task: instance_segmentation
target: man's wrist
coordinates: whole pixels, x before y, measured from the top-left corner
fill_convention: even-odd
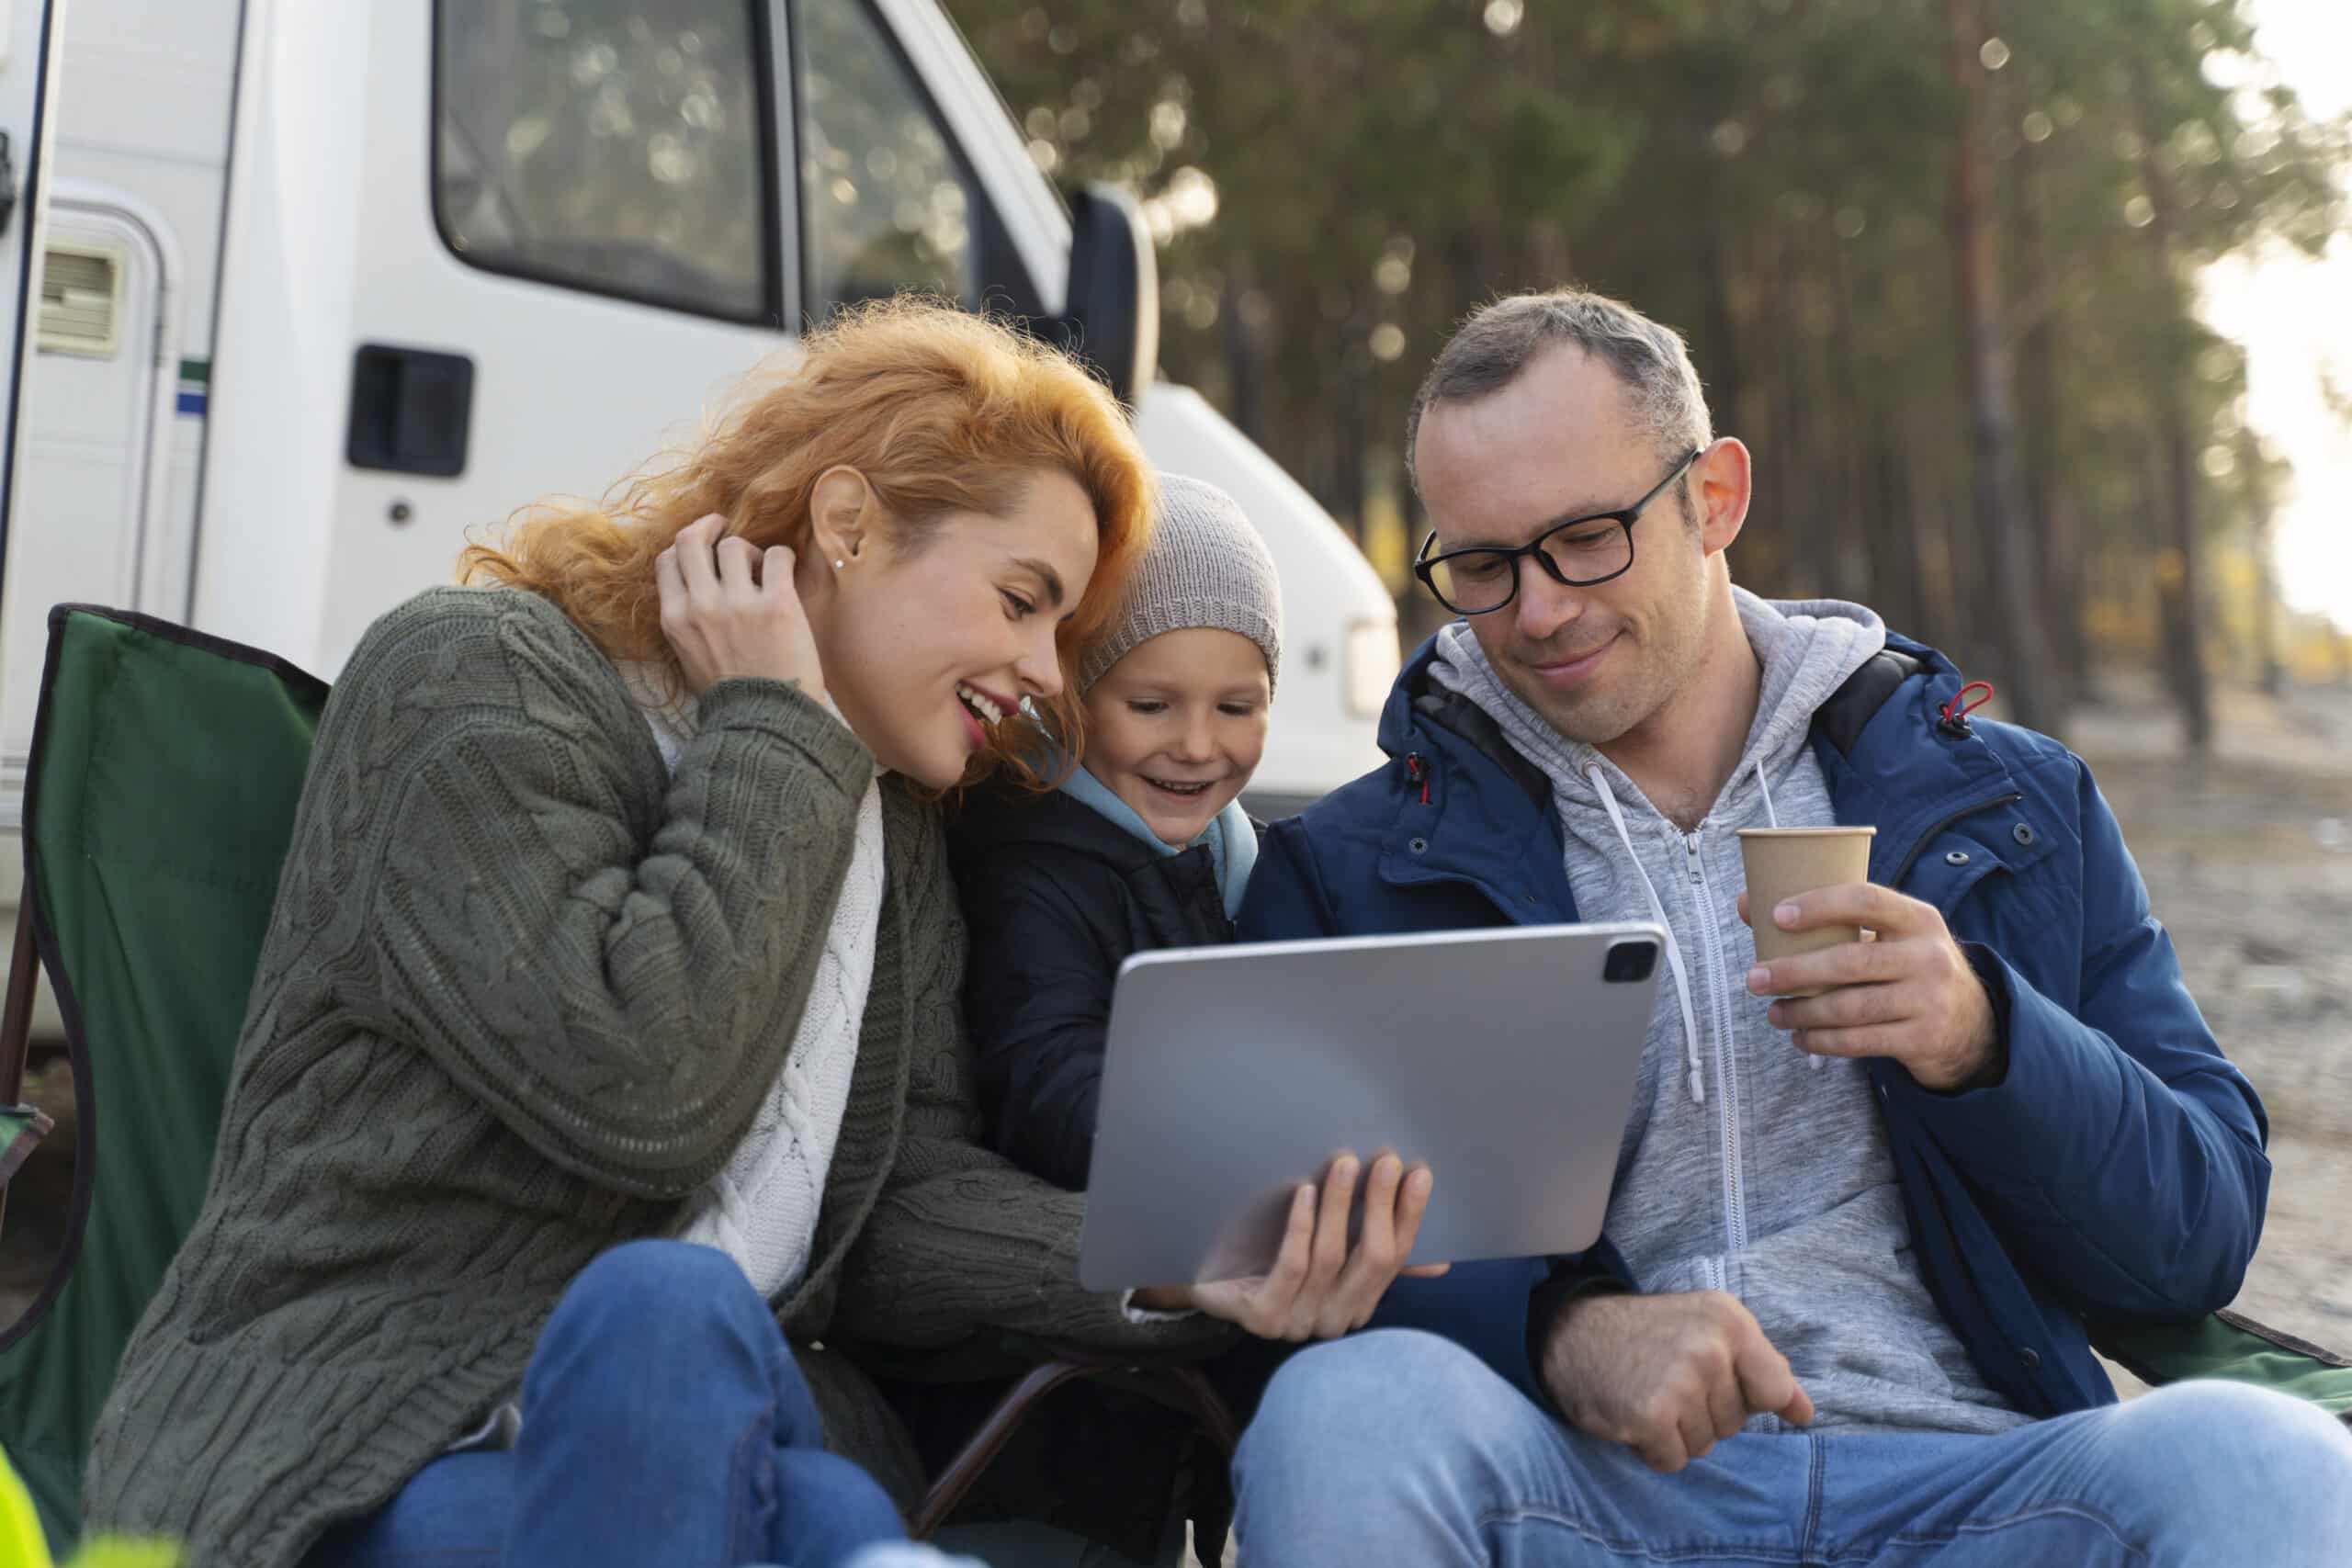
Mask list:
[[[1565,1273],[1555,1276],[1535,1288],[1531,1297],[1526,1340],[1528,1358],[1538,1384],[1552,1393],[1546,1371],[1552,1345],[1577,1307],[1596,1298],[1631,1293],[1624,1282],[1608,1274]]]
[[[1922,1086],[1936,1094],[1959,1095],[1998,1087],[2005,1081],[2008,1066],[2011,1003],[2002,963],[1991,949],[1980,943],[1968,942],[1960,944],[1983,996],[1986,1015],[1985,1032],[1970,1062],[1946,1084]]]

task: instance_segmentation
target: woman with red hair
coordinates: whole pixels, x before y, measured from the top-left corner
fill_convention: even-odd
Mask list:
[[[1207,1319],[1151,1320],[1074,1282],[1080,1205],[979,1147],[957,1011],[965,941],[942,850],[937,797],[989,769],[992,728],[1027,704],[1075,732],[1066,667],[1114,600],[1150,507],[1149,472],[1117,404],[1069,361],[987,321],[904,300],[844,316],[673,462],[594,505],[544,504],[465,562],[470,586],[431,591],[379,621],[353,656],[324,716],[241,1040],[206,1203],[127,1351],[96,1431],[85,1500],[96,1527],[184,1540],[194,1568],[473,1560],[535,1563],[833,1562],[897,1529],[912,1469],[907,1440],[869,1383],[821,1338],[933,1348],[993,1330],[1122,1351],[1218,1341]]]

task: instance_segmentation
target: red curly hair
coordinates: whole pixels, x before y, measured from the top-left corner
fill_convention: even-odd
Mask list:
[[[1111,393],[1068,357],[1001,324],[931,299],[910,296],[850,308],[800,340],[798,355],[782,370],[756,374],[744,394],[690,447],[615,486],[599,503],[557,497],[515,513],[500,545],[475,544],[459,557],[459,581],[496,582],[537,592],[555,603],[616,661],[644,661],[668,670],[673,691],[681,689],[677,661],[662,631],[655,559],[682,528],[715,512],[752,546],[805,547],[811,492],[827,469],[844,465],[862,472],[895,524],[898,548],[915,547],[950,513],[1008,513],[1041,468],[1067,473],[1089,497],[1098,523],[1097,566],[1058,639],[1065,686],[1044,716],[1074,756],[1082,738],[1075,674],[1080,651],[1103,632],[1147,537],[1154,488],[1150,468],[1125,413]],[[973,776],[1007,759],[990,749]]]

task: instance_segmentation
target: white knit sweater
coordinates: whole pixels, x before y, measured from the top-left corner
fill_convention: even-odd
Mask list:
[[[872,975],[884,889],[884,845],[878,770],[860,803],[853,852],[809,996],[784,1065],[745,1135],[720,1172],[688,1200],[674,1234],[679,1239],[711,1246],[729,1254],[763,1295],[773,1301],[797,1286],[807,1268],[825,1184],[848,1096]],[[647,705],[648,718],[666,764],[673,768],[693,732],[692,717],[675,706]],[[641,686],[643,671],[630,671],[632,686]]]

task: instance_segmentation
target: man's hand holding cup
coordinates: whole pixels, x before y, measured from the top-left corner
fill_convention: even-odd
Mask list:
[[[1868,869],[1868,836],[1860,840],[1863,863],[1845,879],[1793,892],[1778,868],[1758,863],[1780,849],[1768,835],[1742,832],[1750,894],[1740,894],[1740,916],[1757,934],[1757,966],[1747,971],[1747,990],[1776,998],[1768,1013],[1772,1024],[1814,1055],[1890,1055],[1924,1088],[1947,1093],[1980,1080],[1999,1055],[1999,1031],[1986,989],[1935,906],[1862,879]],[[1770,902],[1760,925],[1749,896]]]

